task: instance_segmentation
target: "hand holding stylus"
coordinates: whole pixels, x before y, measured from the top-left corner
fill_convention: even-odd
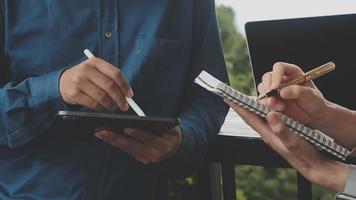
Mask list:
[[[60,93],[63,99],[67,104],[74,105],[81,105],[93,109],[100,109],[104,108],[111,111],[115,110],[118,106],[121,110],[125,111],[129,109],[129,105],[128,105],[125,97],[133,97],[133,91],[123,76],[122,72],[116,67],[101,59],[94,57],[64,71],[60,78]]]
[[[130,95],[125,97],[125,98],[127,102],[136,113],[139,116],[145,116],[144,112],[141,109],[135,102],[132,98],[133,95],[129,94]],[[91,50],[86,49],[85,48],[84,53],[87,57],[88,59],[95,58],[95,56],[89,51]],[[132,93],[132,90],[131,91]]]

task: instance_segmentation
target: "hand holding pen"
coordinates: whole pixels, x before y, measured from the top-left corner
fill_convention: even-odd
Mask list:
[[[278,95],[281,89],[288,86],[293,85],[301,85],[311,81],[314,79],[323,75],[334,70],[335,68],[335,64],[331,62],[329,62],[308,72],[301,75],[290,81],[283,83],[277,88],[269,91],[269,92],[262,94],[258,97],[258,101],[259,100],[273,96],[274,96]]]
[[[59,87],[61,96],[65,103],[72,105],[81,105],[95,110],[103,108],[112,111],[118,107],[122,110],[125,111],[129,109],[129,104],[128,106],[125,96],[132,97],[133,93],[132,89],[124,78],[122,73],[118,68],[103,60],[98,58],[91,58],[73,67],[66,69],[62,74],[60,78]]]

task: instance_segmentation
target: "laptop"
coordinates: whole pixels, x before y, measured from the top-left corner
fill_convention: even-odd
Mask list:
[[[351,109],[356,109],[356,14],[348,14],[346,15],[341,15],[301,18],[248,22],[245,27],[248,45],[254,78],[256,85],[261,82],[262,75],[271,70],[274,63],[280,61],[296,64],[302,68],[305,72],[330,61],[336,63],[336,70],[313,81],[321,91],[326,99],[330,101]]]

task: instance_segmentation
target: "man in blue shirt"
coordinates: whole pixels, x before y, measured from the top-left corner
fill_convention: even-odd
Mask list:
[[[122,0],[85,1],[39,0],[26,1],[2,0],[1,5],[0,126],[0,199],[145,199],[151,200],[164,199],[166,182],[169,178],[180,178],[191,174],[203,160],[209,143],[213,141],[223,122],[227,109],[221,99],[201,89],[192,82],[202,69],[207,71],[227,83],[227,77],[216,20],[214,0]],[[56,112],[60,110],[100,110],[105,109],[120,113],[134,114],[127,108],[124,96],[133,96],[136,101],[147,115],[180,117],[181,125],[165,135],[160,137],[143,131],[128,129],[119,136],[108,132],[88,133],[82,130],[64,131],[61,127],[53,128]],[[91,49],[98,58],[86,60],[82,52],[86,48]]]

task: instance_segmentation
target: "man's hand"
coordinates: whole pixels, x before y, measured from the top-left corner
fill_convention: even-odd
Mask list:
[[[228,100],[224,101],[237,112],[245,122],[257,131],[261,135],[264,142],[281,155],[295,168],[305,177],[312,182],[341,193],[344,190],[346,179],[348,169],[346,165],[327,158],[319,151],[295,133],[293,133],[287,128],[279,117],[279,113],[273,112],[269,113],[266,118],[266,121],[253,113]]]
[[[78,65],[64,71],[60,79],[60,92],[62,97],[65,102],[71,105],[81,105],[93,109],[105,108],[112,111],[118,106],[124,111],[128,110],[129,107],[124,96],[133,97],[133,92],[129,85],[124,78],[120,70],[114,66],[98,58],[92,58],[83,62]]]
[[[271,97],[267,99],[263,99],[261,102],[269,107],[275,111],[282,112],[290,116],[303,123],[309,124],[319,122],[326,116],[327,108],[327,101],[323,97],[319,90],[315,86],[311,81],[303,85],[294,85],[283,88],[280,92],[280,97]],[[298,66],[286,63],[279,62],[274,65],[272,71],[264,74],[262,78],[262,82],[258,86],[258,91],[262,94],[276,88],[284,82],[289,81],[304,73]]]
[[[169,133],[165,133],[161,135],[155,134],[140,130],[126,128],[123,134],[119,134],[106,130],[98,130],[95,134],[96,137],[126,152],[132,156],[138,161],[144,164],[151,164],[156,163],[173,155],[177,152],[181,144],[182,140],[182,133],[180,127],[176,126],[175,128],[171,129]]]

